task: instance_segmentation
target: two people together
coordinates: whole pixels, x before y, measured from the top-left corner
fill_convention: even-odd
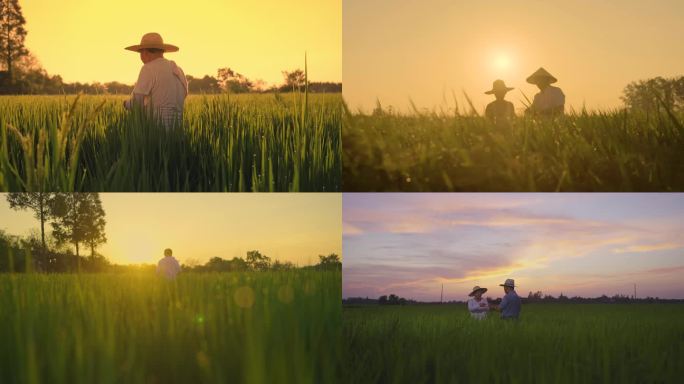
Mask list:
[[[505,294],[501,302],[498,306],[494,305],[490,306],[487,300],[481,296],[487,291],[487,288],[482,288],[476,285],[469,295],[470,298],[467,303],[468,309],[472,317],[476,319],[484,319],[490,310],[496,310],[501,312],[501,319],[518,319],[521,308],[521,301],[515,290],[515,283],[513,279],[507,279],[504,284],[500,284],[504,289]]]
[[[565,96],[561,89],[550,84],[558,82],[556,78],[543,68],[540,68],[525,80],[529,83],[536,85],[540,91],[535,95],[532,103],[524,113],[531,115],[550,116],[560,115],[564,113]],[[505,99],[506,93],[514,89],[506,86],[504,80],[494,80],[492,89],[484,93],[487,94],[493,94],[497,99],[487,105],[485,111],[485,116],[496,123],[507,121],[515,116],[513,104]]]

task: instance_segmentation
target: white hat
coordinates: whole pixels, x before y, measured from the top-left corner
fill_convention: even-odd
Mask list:
[[[140,44],[131,46],[124,48],[127,50],[138,52],[143,49],[161,49],[165,52],[175,52],[179,50],[177,46],[169,44],[165,44],[160,34],[152,32],[153,33],[146,33],[142,38]]]
[[[506,286],[512,288],[516,287],[515,286],[514,279],[506,279],[505,283],[503,284],[498,285],[501,286]]]

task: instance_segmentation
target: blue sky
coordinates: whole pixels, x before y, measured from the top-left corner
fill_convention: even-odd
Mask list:
[[[492,297],[500,296],[499,284],[507,278],[515,278],[522,294],[539,290],[555,296],[562,292],[566,295],[598,296],[602,294],[631,293],[636,282],[639,296],[684,298],[684,241],[680,238],[684,230],[684,195],[679,194],[344,194],[343,199],[343,252],[344,256],[343,295],[369,297],[392,293],[420,300],[437,300],[443,283],[446,299],[463,299],[474,285],[487,286]]]

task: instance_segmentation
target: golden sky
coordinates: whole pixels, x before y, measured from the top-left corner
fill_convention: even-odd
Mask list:
[[[68,82],[117,81],[133,84],[142,64],[137,53],[123,50],[126,46],[138,44],[143,34],[149,32],[159,32],[166,42],[180,47],[180,52],[167,54],[166,57],[177,62],[187,74],[197,77],[207,74],[214,75],[219,67],[230,67],[251,79],[259,79],[278,84],[282,82],[282,71],[304,67],[304,51],[308,54],[309,78],[315,81],[341,81],[341,60],[342,10],[341,0],[273,0],[241,1],[237,0],[153,1],[124,0],[112,1],[70,0],[31,0],[21,2],[28,32],[26,45],[37,57],[49,74],[59,74]]]
[[[681,40],[684,35],[684,0],[641,1],[637,0],[510,1],[506,0],[475,1],[431,0],[378,0],[372,1],[350,0],[344,2],[343,39],[344,97],[352,109],[362,108],[367,111],[373,107],[377,98],[384,105],[392,105],[406,111],[410,97],[420,109],[453,104],[451,91],[456,91],[461,107],[465,105],[463,90],[470,96],[480,113],[494,97],[484,94],[496,79],[503,79],[509,87],[517,88],[506,96],[518,110],[523,109],[521,90],[531,99],[538,89],[533,85],[524,80],[541,65],[559,79],[557,85],[566,93],[566,104],[580,109],[585,102],[588,109],[612,108],[621,105],[620,97],[625,86],[632,81],[659,76],[668,77],[684,75],[684,51]]]
[[[336,253],[341,256],[342,244],[341,194],[324,193],[287,193],[265,194],[221,193],[101,193],[101,198],[106,215],[106,234],[109,241],[97,251],[116,263],[155,263],[162,257],[164,248],[172,248],[176,258],[183,262],[193,259],[202,263],[215,256],[225,258],[244,257],[247,251],[256,249],[272,258],[304,265],[317,263],[319,254]],[[33,231],[39,231],[39,223],[29,211],[18,211],[10,210],[4,194],[0,194],[0,228],[10,234],[24,236]]]

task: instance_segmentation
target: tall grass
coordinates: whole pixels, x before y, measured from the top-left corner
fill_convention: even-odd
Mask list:
[[[471,319],[464,306],[423,306],[343,308],[343,324],[344,382],[367,383],[576,383],[612,382],[616,383],[679,382],[684,372],[684,306],[675,304],[628,304],[624,305],[570,304],[535,304],[524,306],[518,322],[504,321],[491,314],[484,322]]]
[[[341,182],[341,128],[342,104],[340,95],[284,94],[190,96],[186,102],[182,129],[168,131],[139,113],[129,113],[123,107],[124,97],[110,96],[67,97],[61,96],[26,96],[0,97],[0,190],[9,191],[177,191],[339,191]]]
[[[494,124],[484,117],[420,111],[405,115],[379,110],[371,115],[347,112],[343,124],[343,190],[348,191],[678,191],[684,190],[684,116],[668,111],[650,114],[630,111],[590,112],[584,111],[553,119],[518,117],[508,124]]]
[[[130,273],[123,275],[0,275],[0,383],[311,383],[334,382],[338,378],[341,280],[340,272],[299,271],[278,272],[207,274],[181,274],[176,281],[169,282],[150,275]]]

